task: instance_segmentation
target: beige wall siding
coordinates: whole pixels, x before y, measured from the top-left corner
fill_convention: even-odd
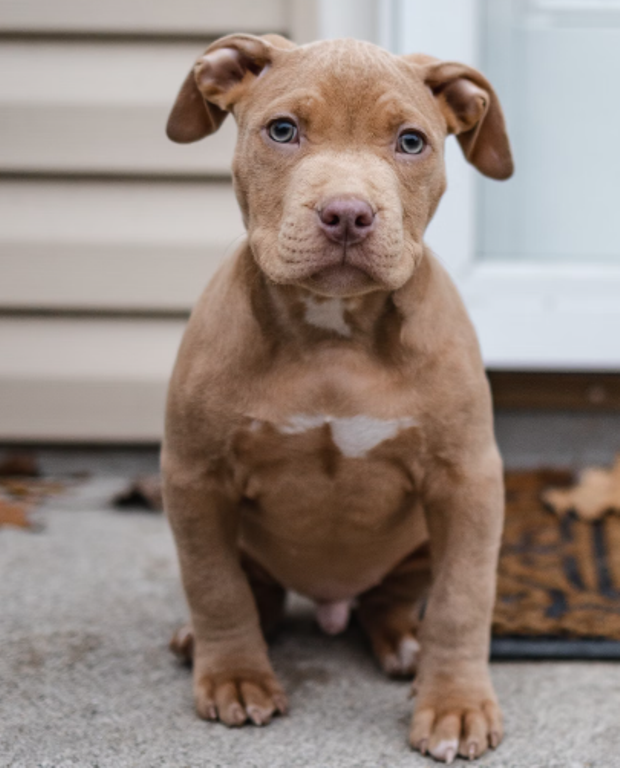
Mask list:
[[[0,48],[0,167],[11,172],[228,175],[236,133],[233,119],[227,120],[219,132],[203,143],[181,147],[170,142],[165,135],[167,116],[181,84],[192,64],[207,45],[196,42],[125,42],[102,40],[95,42],[32,40],[5,42]]]
[[[165,137],[165,120],[182,81],[196,58],[213,38],[234,31],[257,33],[280,31],[304,43],[318,35],[318,4],[312,0],[59,0],[0,0],[0,137],[0,440],[91,441],[157,441],[162,433],[165,391],[186,315],[219,263],[243,238],[243,228],[228,175],[236,132],[231,118],[216,135],[194,146],[173,145]]]
[[[208,183],[194,182],[53,180],[24,180],[0,181],[0,253],[0,308],[18,310],[36,309],[112,311],[189,312],[198,295],[226,254],[230,254],[243,239],[244,229],[230,182]]]
[[[35,441],[136,442],[159,440],[162,434],[164,406],[168,380],[185,323],[181,320],[166,319],[72,318],[0,317],[0,420],[3,440]]]
[[[241,30],[249,32],[284,31],[290,28],[288,0],[176,0],[172,2],[161,0],[0,0],[0,29],[11,31],[74,33],[94,32],[101,33],[112,33],[197,35],[201,34],[218,35]]]

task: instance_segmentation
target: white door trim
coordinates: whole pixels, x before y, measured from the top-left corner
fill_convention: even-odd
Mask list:
[[[427,240],[456,280],[478,331],[486,366],[498,369],[517,369],[620,370],[620,268],[610,264],[562,263],[545,265],[520,260],[512,262],[483,261],[478,257],[476,233],[477,193],[475,172],[465,164],[454,140],[448,139],[446,150],[449,189],[427,233]],[[482,0],[378,0],[382,15],[389,18],[388,33],[381,42],[398,53],[422,51],[444,58],[460,60],[477,67]]]

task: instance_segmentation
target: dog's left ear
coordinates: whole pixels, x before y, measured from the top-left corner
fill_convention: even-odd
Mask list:
[[[449,133],[455,134],[467,160],[486,176],[500,180],[509,178],[514,170],[513,161],[503,113],[498,97],[489,82],[479,71],[466,65],[450,62],[442,62],[423,55],[406,57],[413,63],[423,68],[423,80],[436,97],[440,109],[446,120]]]
[[[167,136],[176,143],[190,143],[199,140],[216,131],[245,89],[273,60],[276,53],[296,46],[278,35],[266,35],[262,38],[250,35],[235,34],[216,40],[196,62],[183,84],[170,114],[167,125]]]

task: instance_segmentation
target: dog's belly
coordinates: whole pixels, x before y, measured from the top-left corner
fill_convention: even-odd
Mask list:
[[[247,480],[241,523],[241,541],[243,548],[283,585],[308,596],[320,603],[332,603],[351,599],[375,585],[400,561],[426,539],[427,531],[407,458],[415,450],[417,439],[415,424],[410,420],[397,420],[381,423],[377,420],[357,421],[360,427],[357,441],[354,428],[346,429],[346,420],[315,417],[315,421],[307,420],[308,428],[286,428],[263,423],[254,424],[237,444],[237,454]]]
[[[318,521],[313,532],[300,526],[282,532],[281,517],[277,510],[261,508],[248,511],[242,525],[241,546],[280,583],[287,588],[309,597],[320,605],[352,600],[378,583],[402,560],[421,545],[428,537],[422,511],[414,509],[408,524],[394,525],[390,531],[347,532],[343,527],[338,531],[324,527],[322,519]]]

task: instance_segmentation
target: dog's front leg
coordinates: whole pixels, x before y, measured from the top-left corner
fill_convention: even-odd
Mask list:
[[[175,461],[169,454],[164,454],[163,466],[165,507],[175,536],[184,586],[191,613],[193,633],[193,670],[195,703],[198,712],[204,719],[221,721],[229,726],[239,726],[249,719],[257,725],[266,724],[276,712],[284,713],[287,705],[286,698],[273,672],[260,626],[257,609],[247,578],[239,561],[238,538],[239,500],[222,476],[222,471],[189,468],[186,461]]]
[[[467,466],[435,469],[425,495],[425,507],[431,547],[433,581],[421,630],[421,655],[416,686],[416,705],[410,737],[412,746],[450,764],[458,753],[471,759],[498,745],[502,737],[501,714],[490,678],[488,662],[491,617],[495,597],[496,571],[503,519],[503,485],[501,462],[494,447],[477,461],[467,460]]]

